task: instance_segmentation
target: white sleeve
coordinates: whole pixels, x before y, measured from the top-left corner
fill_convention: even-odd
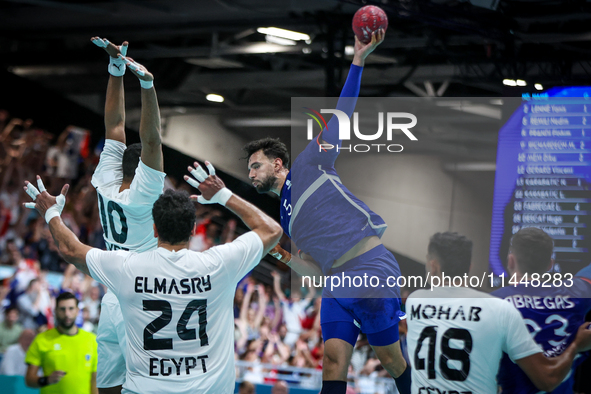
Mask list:
[[[512,304],[502,301],[503,309],[502,314],[505,318],[505,324],[502,326],[504,330],[505,339],[502,350],[507,353],[511,360],[514,362],[520,359],[542,352],[541,348],[534,340],[530,334],[520,313]]]
[[[100,159],[91,180],[92,185],[96,188],[101,187],[105,187],[115,183],[121,183],[123,179],[122,161],[124,152],[127,148],[125,144],[119,141],[108,139],[106,139],[103,150],[100,155]]]
[[[152,205],[163,192],[164,186],[164,181],[166,174],[151,168],[143,163],[140,158],[138,166],[136,169],[134,178],[130,186],[130,201],[136,204],[147,204]]]
[[[254,231],[250,231],[231,242],[211,248],[204,252],[206,254],[211,254],[221,262],[234,286],[251,270],[259,263],[262,258],[263,248],[263,243],[260,237]]]
[[[123,265],[127,256],[131,253],[129,252],[120,250],[116,251],[104,251],[94,248],[86,253],[86,262],[91,277],[106,286],[117,295],[122,273]]]

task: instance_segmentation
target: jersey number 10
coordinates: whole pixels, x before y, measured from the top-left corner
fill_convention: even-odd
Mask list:
[[[122,208],[116,203],[112,201],[109,201],[105,210],[104,202],[102,196],[97,193],[99,201],[102,227],[106,238],[109,238],[109,228],[111,233],[111,237],[116,243],[123,244],[127,241],[128,229],[127,220]],[[121,232],[117,232],[115,227],[113,215],[113,210],[118,213],[121,225]],[[108,218],[108,224],[107,221],[107,216]]]
[[[143,300],[143,311],[159,311],[163,313],[144,328],[144,350],[156,350],[173,349],[173,338],[154,338],[154,334],[169,324],[172,319],[172,309],[171,305],[168,301],[160,300]],[[188,329],[187,325],[193,313],[197,312],[199,317],[198,323],[199,325],[199,337],[201,346],[206,346],[209,344],[206,330],[207,322],[207,299],[194,300],[188,303],[177,324],[176,330],[180,339],[186,341],[191,340],[195,340],[197,337],[195,329]]]

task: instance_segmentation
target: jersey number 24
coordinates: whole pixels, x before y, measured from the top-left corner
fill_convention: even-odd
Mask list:
[[[154,334],[169,324],[172,319],[172,308],[170,302],[163,300],[143,300],[143,311],[159,311],[163,313],[160,316],[147,325],[144,330],[144,350],[154,350],[173,349],[173,338],[154,338]],[[196,329],[188,329],[187,325],[193,313],[198,312],[199,333],[200,345],[205,346],[209,345],[206,329],[207,323],[207,299],[200,299],[198,300],[193,300],[188,303],[177,324],[176,330],[180,339],[185,341],[197,339],[197,334]]]

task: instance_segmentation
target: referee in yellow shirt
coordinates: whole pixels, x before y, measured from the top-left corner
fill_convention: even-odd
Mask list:
[[[74,324],[79,311],[77,298],[71,293],[66,292],[59,295],[56,300],[55,317],[56,327],[52,329],[37,335],[26,354],[25,362],[28,366],[25,380],[28,387],[41,388],[41,394],[98,394],[96,383],[97,357],[97,345],[95,335],[80,329]],[[43,369],[44,376],[38,377],[39,368]]]

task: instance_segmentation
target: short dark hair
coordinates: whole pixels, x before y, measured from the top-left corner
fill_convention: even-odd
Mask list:
[[[71,299],[74,299],[76,302],[76,306],[78,306],[78,300],[77,298],[73,293],[69,292],[62,292],[56,299],[56,308],[57,308],[60,302],[63,301]]]
[[[135,143],[128,146],[124,152],[122,161],[123,179],[130,179],[134,177],[136,168],[138,166],[141,155],[142,146],[141,143]]]
[[[289,152],[285,144],[278,139],[268,137],[253,141],[245,145],[243,149],[246,153],[246,159],[249,160],[252,155],[262,149],[264,155],[272,159],[278,158],[281,159],[285,168],[289,169],[290,163],[290,157]]]
[[[554,246],[552,238],[545,232],[538,228],[532,227],[528,227],[520,230],[511,238],[511,242],[509,252],[515,256],[519,270],[523,273],[543,273],[547,271],[551,261]]]
[[[429,254],[437,258],[441,266],[441,270],[448,276],[461,276],[469,271],[471,262],[472,246],[472,241],[456,232],[440,232],[433,235],[430,239],[428,250]]]
[[[163,241],[170,244],[177,244],[187,242],[192,234],[196,220],[196,209],[187,192],[168,189],[163,193],[153,205],[152,214],[157,231],[159,240]]]
[[[4,310],[5,317],[6,316],[8,316],[13,310],[17,311],[20,315],[20,311],[16,305],[12,305],[8,307]]]

